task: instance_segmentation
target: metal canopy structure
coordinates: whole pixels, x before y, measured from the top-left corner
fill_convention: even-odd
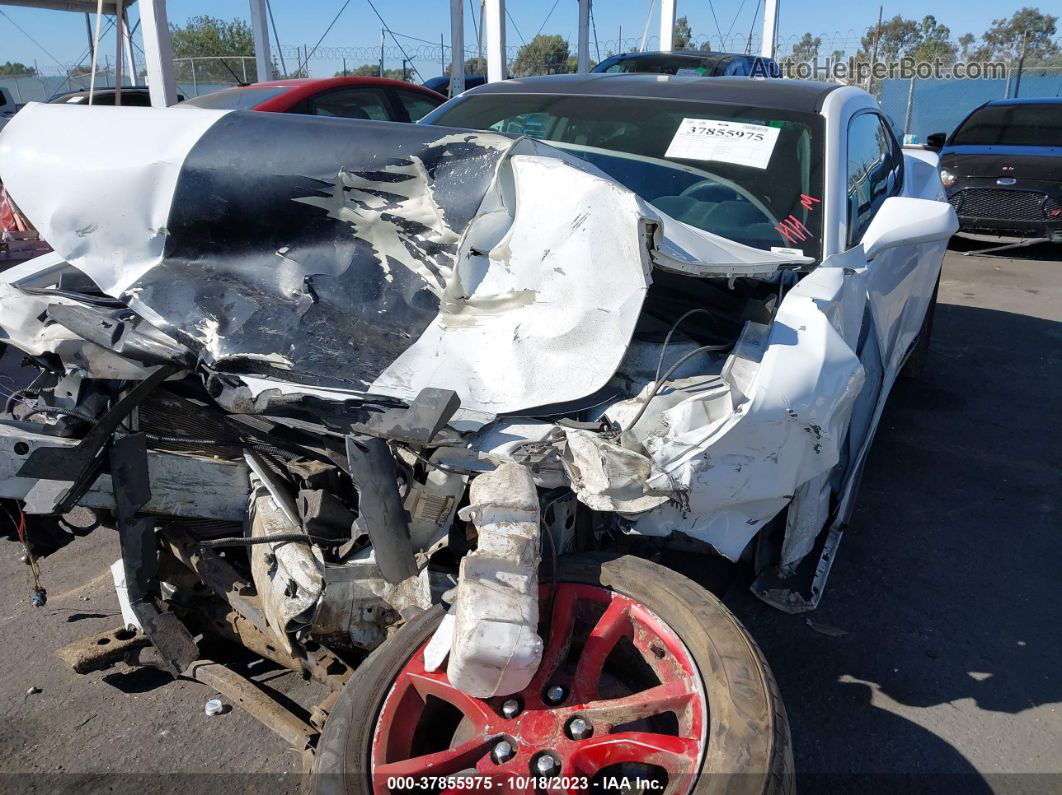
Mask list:
[[[97,10],[98,4],[97,0],[0,0],[0,5],[17,6],[48,10],[52,10],[94,14]],[[117,5],[129,6],[136,0],[128,0],[128,2],[120,2],[120,0],[103,0],[103,12],[108,15],[115,15]]]
[[[674,48],[674,30],[676,18],[676,0],[661,0],[659,36],[660,40],[659,50],[663,52],[671,52]]]
[[[505,0],[481,0],[482,18],[487,40],[487,75],[488,83],[506,79]],[[463,55],[464,51],[463,10],[462,0],[451,0],[451,46],[453,55],[451,73],[451,97],[464,90]],[[578,0],[577,73],[589,72],[589,41],[592,0]],[[778,23],[779,0],[765,0],[761,55],[774,58]],[[669,52],[673,50],[677,0],[661,0],[659,25],[660,51]]]
[[[167,11],[167,0],[139,0],[147,77],[152,105],[167,106],[175,103],[177,95]],[[120,92],[123,39],[130,68],[132,64],[132,43],[124,10],[136,0],[0,0],[0,5],[16,6],[91,14],[102,8],[102,13],[118,18],[118,51],[116,61],[116,90]],[[487,77],[489,82],[507,79],[505,0],[481,0],[482,20],[487,40]],[[268,0],[248,0],[256,60],[257,81],[263,81],[271,78],[271,56],[268,29]],[[464,13],[462,0],[450,0],[451,42],[451,97],[464,90]],[[577,72],[589,72],[589,41],[592,0],[578,0]],[[660,19],[660,51],[673,51],[677,0],[661,0]],[[777,31],[779,0],[766,0],[761,54],[773,58]]]
[[[167,0],[139,0],[141,27],[144,44],[147,79],[152,105],[162,107],[175,104],[177,96],[172,47],[167,14]],[[94,15],[101,9],[103,14],[116,17],[117,47],[115,74],[116,103],[120,103],[122,61],[123,47],[131,69],[132,62],[132,42],[125,10],[137,0],[41,0],[0,0],[0,5],[4,5],[80,13]],[[271,57],[268,34],[266,0],[249,0],[258,81],[269,80],[271,76]],[[99,37],[97,24],[96,44]],[[130,74],[135,83],[135,74]]]

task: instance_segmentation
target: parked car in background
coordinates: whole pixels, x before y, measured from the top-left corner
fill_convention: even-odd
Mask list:
[[[8,89],[0,86],[0,129],[2,129],[7,122],[14,114],[19,109]]]
[[[590,72],[597,73],[647,73],[712,77],[725,76],[749,76],[780,77],[781,73],[777,63],[773,59],[747,54],[708,52],[631,52],[613,56],[598,63]]]
[[[149,88],[145,86],[122,87],[120,103],[122,106],[141,107],[151,107]],[[47,103],[60,104],[89,105],[89,90],[85,89],[55,95],[49,99]],[[116,106],[116,90],[112,87],[102,87],[95,89],[92,101],[92,105],[107,106]],[[184,101],[184,95],[177,93],[178,102]]]
[[[428,79],[422,86],[426,88],[442,94],[449,97],[450,75],[444,75]],[[465,90],[477,87],[486,83],[487,79],[485,75],[471,74],[465,74]]]
[[[940,147],[941,178],[949,200],[958,213],[961,232],[1024,238],[1045,238],[1062,243],[1062,98],[991,100],[972,111],[947,138],[942,132],[927,137],[930,147]]]
[[[251,110],[385,121],[406,122],[416,121],[447,100],[443,94],[403,81],[369,77],[337,77],[333,78],[307,78],[276,80],[235,87],[199,96],[181,103],[176,107],[233,110]]]

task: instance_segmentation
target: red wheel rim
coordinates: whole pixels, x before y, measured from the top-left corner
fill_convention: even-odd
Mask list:
[[[377,718],[372,745],[372,776],[375,793],[397,792],[461,774],[491,777],[490,792],[523,792],[537,789],[526,779],[541,775],[532,764],[545,751],[559,764],[548,776],[559,780],[555,792],[601,776],[639,776],[646,773],[666,782],[665,793],[688,792],[695,780],[707,746],[708,708],[703,686],[692,656],[674,631],[647,608],[628,597],[597,586],[561,582],[554,597],[551,630],[539,669],[529,686],[518,695],[480,700],[450,686],[445,671],[426,672],[421,646],[396,677]],[[570,721],[581,717],[591,728],[590,736],[574,737]],[[500,761],[492,754],[500,741],[508,742],[515,754]],[[559,704],[546,703],[547,688],[561,686],[565,696]],[[521,706],[518,715],[507,718],[501,705],[515,697]]]

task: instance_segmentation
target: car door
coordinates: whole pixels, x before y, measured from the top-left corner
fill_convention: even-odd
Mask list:
[[[387,121],[393,120],[385,92],[382,88],[367,86],[336,89],[312,96],[306,101],[305,112],[311,115],[344,118]]]
[[[921,245],[902,245],[883,252],[868,266],[868,297],[873,315],[886,382],[891,382],[919,329],[926,304],[925,297],[930,259]],[[863,235],[886,199],[904,194],[904,162],[902,152],[884,117],[871,109],[855,114],[848,123],[845,166],[847,250],[861,245]]]

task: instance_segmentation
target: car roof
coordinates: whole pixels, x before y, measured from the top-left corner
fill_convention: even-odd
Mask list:
[[[437,86],[447,87],[451,78],[450,75],[442,75],[429,78],[422,83],[422,87],[428,88],[432,90],[438,91]],[[466,73],[464,77],[466,82],[475,81],[486,81],[486,76],[479,73]]]
[[[628,60],[665,58],[677,60],[699,61],[706,59],[719,59],[727,57],[753,58],[761,57],[765,60],[773,60],[764,56],[753,55],[745,53],[733,53],[718,51],[636,51],[620,53],[602,60],[611,60],[615,59]]]
[[[1031,97],[1027,98],[1019,98],[999,99],[991,100],[985,103],[986,106],[1032,105],[1041,105],[1045,104],[1058,105],[1062,105],[1062,97]]]
[[[489,93],[540,94],[562,94],[596,96],[613,96],[689,100],[818,113],[827,95],[842,86],[831,83],[783,79],[754,79],[747,77],[710,77],[620,73],[591,73],[518,78],[491,83],[469,90],[470,96]]]
[[[385,86],[417,89],[422,90],[421,86],[405,81],[387,78],[359,76],[341,76],[328,78],[292,78],[258,82],[243,86],[236,86],[235,90],[263,87],[284,87],[308,89],[315,88],[330,88],[346,86]]]
[[[88,89],[82,89],[80,90],[70,91],[54,95],[47,100],[49,103],[77,96],[86,96],[90,93]],[[138,93],[149,92],[148,86],[122,86],[122,93]],[[115,88],[102,86],[94,89],[94,94],[98,95],[115,93]]]

